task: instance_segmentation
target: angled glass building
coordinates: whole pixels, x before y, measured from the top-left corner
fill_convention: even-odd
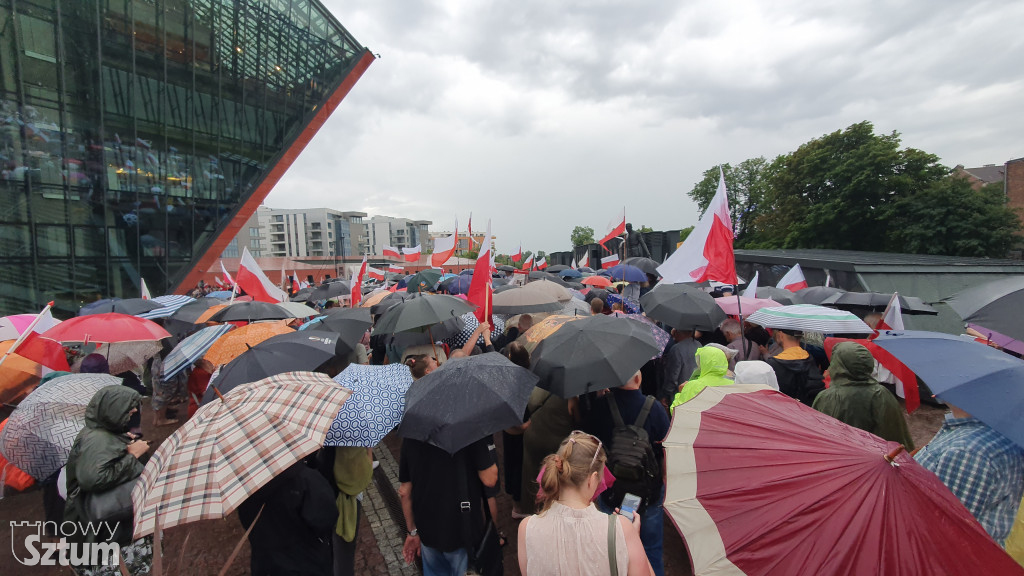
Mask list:
[[[374,58],[317,0],[0,0],[0,315],[35,311],[51,299],[62,316],[73,315],[82,304],[103,297],[136,297],[143,278],[154,294],[191,289],[202,271],[214,261]]]

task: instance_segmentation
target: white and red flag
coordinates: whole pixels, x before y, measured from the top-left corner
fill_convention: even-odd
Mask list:
[[[449,236],[434,239],[434,248],[431,257],[431,265],[434,267],[440,267],[453,255],[457,247],[458,233],[458,224],[456,219],[455,227],[455,231]]]
[[[588,267],[589,267],[589,249],[584,252],[583,257],[579,262],[579,268]]]
[[[608,269],[613,267],[619,264],[620,260],[618,254],[614,254],[607,257],[601,258],[601,269]]]
[[[626,220],[625,217],[625,208],[623,208],[621,214],[617,215],[609,225],[609,232],[597,243],[610,252],[613,251],[607,247],[605,243],[612,239],[621,236],[625,231]]]
[[[797,263],[784,275],[777,285],[778,288],[782,288],[792,292],[809,287],[801,268],[799,264]]]
[[[222,270],[223,277],[229,286],[234,286],[235,282],[231,275],[229,274],[224,266],[222,261],[220,261],[220,266]]]
[[[520,269],[516,270],[515,273],[519,273],[526,274],[533,270],[533,257],[532,255],[524,261]]]
[[[700,282],[711,280],[733,285],[738,284],[733,249],[733,233],[724,175],[720,170],[720,180],[716,193],[707,209],[685,241],[656,271],[669,283]]]
[[[384,270],[373,267],[368,266],[366,270],[369,277],[376,280],[383,281],[385,278],[385,274]]]
[[[293,293],[297,293],[298,291],[302,289],[296,272],[293,270],[291,278],[291,284]]]
[[[517,252],[513,254],[510,255],[510,257],[511,261],[515,262],[519,262],[522,258],[522,253],[523,255],[521,244],[520,244]]]
[[[244,291],[255,300],[270,303],[277,303],[287,301],[287,293],[272,283],[263,272],[247,248],[245,246],[235,282]]]
[[[39,336],[59,323],[50,312],[54,302],[50,302],[44,308],[24,329],[0,359],[0,365],[13,353],[33,361],[45,367],[49,370],[66,371],[70,370],[62,344],[52,339]]]
[[[362,294],[362,283],[367,270],[367,259],[365,253],[360,268],[351,285],[351,295],[350,299],[351,307],[354,308],[358,306],[361,300]]]
[[[491,240],[490,220],[488,222],[487,231],[483,238],[482,247],[475,264],[471,284],[467,296],[467,301],[478,306],[474,313],[478,321],[492,323],[492,307],[493,290],[492,279],[490,271],[492,251],[490,246]]]
[[[383,256],[386,257],[396,258],[397,259],[401,257],[398,248],[391,246],[385,245],[383,248]]]
[[[388,271],[392,273],[396,273],[400,274],[404,272],[404,267],[400,265],[394,264],[389,264],[388,269]]]
[[[219,276],[215,275],[214,280],[218,287],[224,287],[225,285]]]
[[[421,254],[422,249],[420,244],[418,244],[412,248],[402,248],[402,252],[405,260],[408,262],[416,262],[419,258]]]
[[[756,294],[758,287],[759,276],[759,272],[755,270],[755,275],[746,288],[742,294],[743,297],[753,298],[757,298]]]
[[[548,265],[546,262],[546,258],[542,257],[541,259],[537,261],[536,265],[536,269],[539,270],[544,270]]]
[[[905,329],[902,317],[902,312],[898,293],[894,293],[877,327],[878,331],[889,330],[903,331]]]
[[[148,300],[152,299],[152,296],[144,279],[145,278],[140,278],[140,288],[141,298],[144,300]]]
[[[471,250],[474,248],[475,244],[472,231],[472,213],[470,213],[469,220],[467,226],[467,235],[469,243],[469,249]]]

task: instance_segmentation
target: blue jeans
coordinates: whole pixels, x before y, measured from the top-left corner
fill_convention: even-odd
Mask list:
[[[466,549],[461,549],[451,552],[444,552],[421,544],[421,554],[424,576],[464,576],[468,569],[468,553]]]
[[[644,547],[648,559],[656,576],[664,576],[663,551],[663,523],[664,511],[663,507],[665,496],[665,486],[663,485],[657,500],[648,504],[641,516],[640,538]],[[598,509],[605,513],[610,514],[614,512],[614,508],[607,505],[602,498],[598,498],[596,502]]]

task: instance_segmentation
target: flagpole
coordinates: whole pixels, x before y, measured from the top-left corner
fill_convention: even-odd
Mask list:
[[[45,314],[51,309],[55,302],[51,301],[44,308],[28,326],[24,331],[8,349],[0,359],[0,366],[13,353],[14,353],[34,329],[44,314]]]

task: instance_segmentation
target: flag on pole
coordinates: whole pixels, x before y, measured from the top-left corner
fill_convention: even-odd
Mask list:
[[[799,263],[797,263],[784,275],[777,285],[778,288],[782,288],[793,292],[808,287],[808,283],[807,283]]]
[[[521,268],[516,270],[515,273],[528,274],[533,268],[533,257],[532,255],[524,261]]]
[[[579,263],[579,267],[581,268],[585,267],[589,267],[589,250],[585,250],[585,251],[582,258]]]
[[[575,256],[574,256],[569,267],[574,269],[578,268],[578,265]]]
[[[214,280],[214,281],[218,286],[219,287],[224,287],[225,285],[219,276],[215,275]]]
[[[516,253],[511,255],[510,256],[511,261],[514,262],[520,262],[522,258],[522,253],[523,255],[521,244],[520,244],[518,249]]]
[[[235,281],[230,274],[229,274],[224,266],[222,261],[220,261],[220,266],[222,270],[223,277],[228,284],[228,285],[235,286]]]
[[[759,276],[759,272],[755,270],[755,275],[746,288],[742,294],[743,297],[753,298],[757,298],[756,294],[758,287]]]
[[[400,265],[394,264],[389,264],[388,269],[388,271],[392,273],[396,273],[400,274],[404,272],[404,267]]]
[[[287,301],[287,293],[272,283],[261,269],[249,251],[248,247],[244,247],[240,265],[235,282],[237,286],[243,290],[255,300],[270,303],[277,303]]]
[[[720,169],[720,179],[716,193],[705,212],[685,241],[657,270],[664,280],[670,283],[699,282],[711,280],[733,285],[738,284],[733,249],[733,234],[724,175]]]
[[[623,234],[625,231],[626,220],[625,215],[625,208],[623,207],[621,214],[615,216],[615,217],[609,226],[609,231],[598,243],[608,251],[613,251],[606,246],[606,242]]]
[[[400,258],[399,249],[395,247],[385,245],[383,248],[383,256],[385,257]]]
[[[469,242],[469,249],[472,250],[475,245],[475,241],[473,237],[471,222],[472,222],[472,213],[470,213],[469,220],[467,226],[467,234]]]
[[[141,298],[145,300],[149,300],[153,298],[148,288],[144,279],[140,277],[140,286]]]
[[[367,258],[365,253],[359,270],[351,286],[351,297],[350,299],[351,307],[354,308],[358,306],[361,300],[362,294],[362,282],[367,270]]]
[[[404,257],[407,262],[416,262],[419,258],[421,254],[422,249],[420,244],[418,244],[412,248],[402,248],[402,252]]]
[[[547,258],[543,257],[537,261],[536,265],[536,269],[539,270],[544,270],[548,266],[546,262],[546,259]]]
[[[830,272],[827,272],[826,278],[824,286],[826,287],[830,287],[832,283]]]
[[[490,271],[492,251],[490,247],[491,229],[488,221],[487,231],[483,238],[481,250],[477,257],[471,282],[467,297],[467,301],[478,306],[474,313],[478,321],[492,323],[492,304],[493,290],[492,279]]]
[[[291,278],[291,282],[293,294],[298,292],[302,288],[298,279],[297,273],[293,270]]]
[[[902,315],[901,307],[898,293],[894,293],[889,302],[886,308],[882,318],[877,326],[877,330],[896,330],[901,331],[905,330]]]
[[[612,255],[605,257],[601,259],[601,269],[608,269],[613,267],[618,264],[620,260],[618,254],[612,254]]]
[[[383,281],[385,278],[385,274],[383,270],[368,266],[366,270],[369,277],[376,280]]]
[[[450,235],[446,237],[434,239],[434,248],[431,257],[431,265],[435,267],[440,267],[453,255],[457,247],[458,233],[458,224],[456,219],[455,227],[455,231]]]
[[[16,353],[20,356],[36,362],[50,369],[57,370],[69,371],[68,363],[61,344],[50,339],[41,337],[38,335],[58,324],[50,312],[54,302],[50,301],[44,308],[30,323],[0,358],[0,366],[12,354]]]

